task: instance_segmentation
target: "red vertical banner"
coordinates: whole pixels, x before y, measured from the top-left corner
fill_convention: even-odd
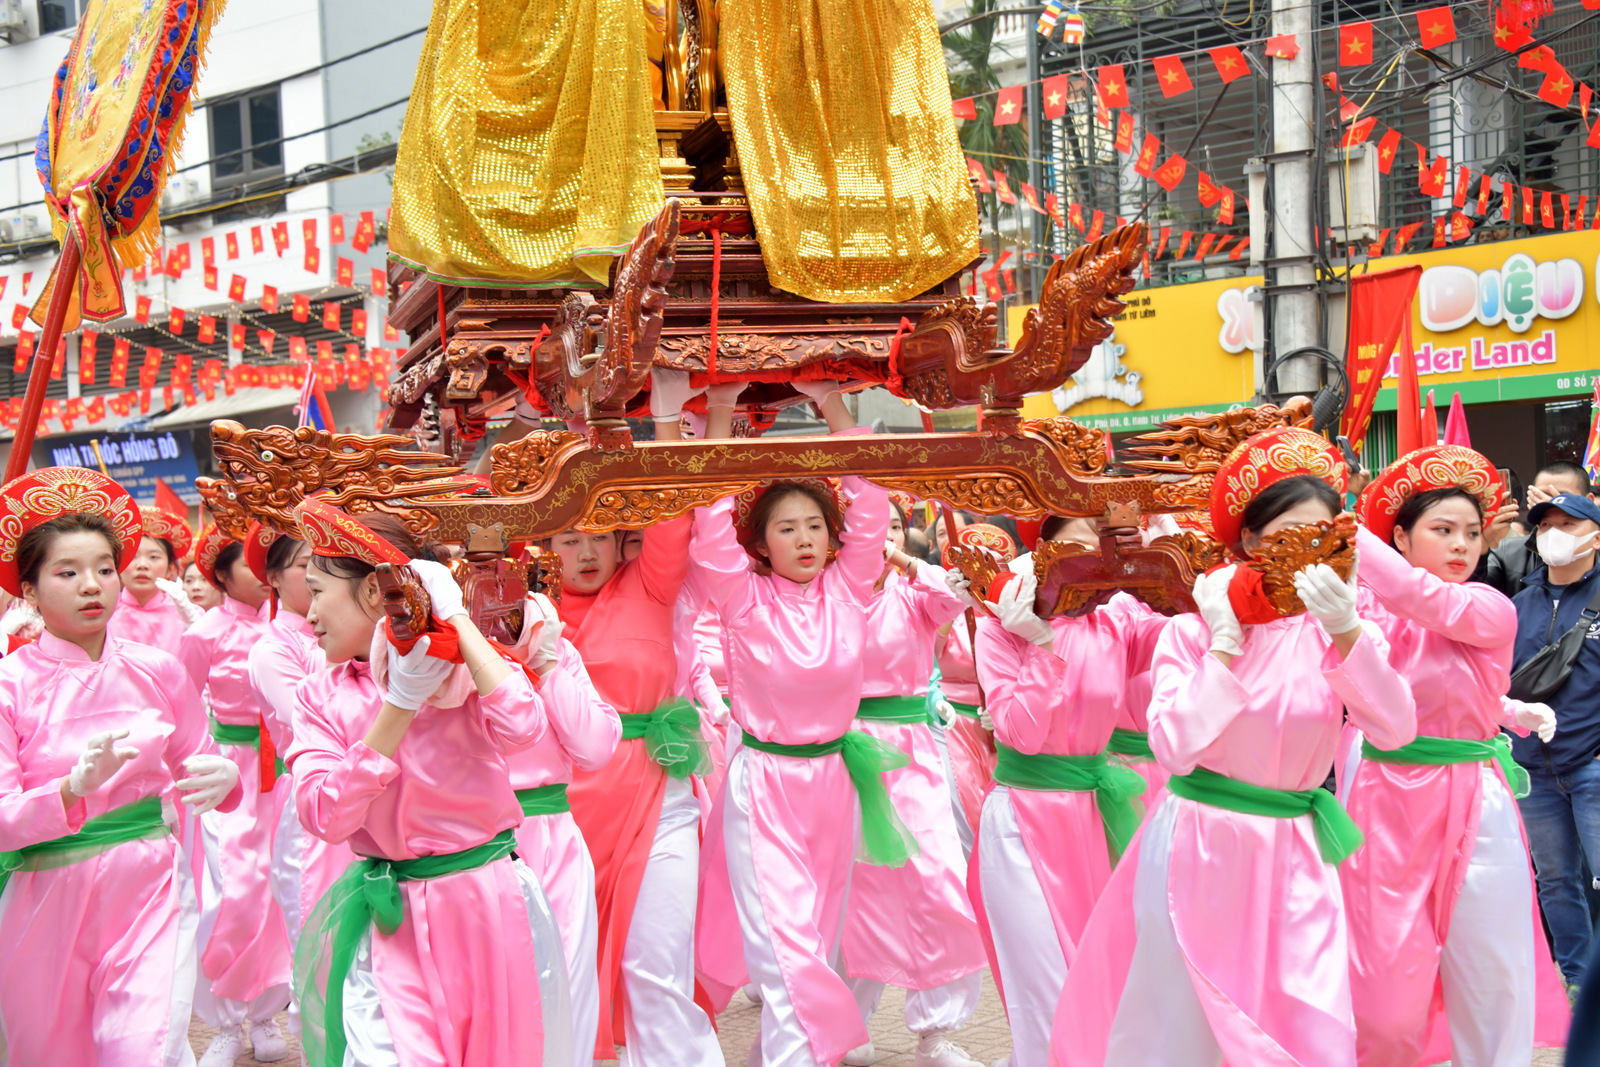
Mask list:
[[[1341,417],[1340,432],[1358,445],[1364,439],[1386,367],[1398,341],[1408,336],[1412,305],[1423,267],[1414,265],[1353,277],[1349,289],[1347,339],[1347,368],[1350,385],[1350,398]],[[1401,422],[1405,423],[1405,364],[1410,363],[1412,434],[1416,434],[1416,368],[1407,342],[1401,355]],[[1398,454],[1403,455],[1417,447],[1401,445]]]

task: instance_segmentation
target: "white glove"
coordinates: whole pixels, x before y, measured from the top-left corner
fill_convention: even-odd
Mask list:
[[[446,565],[429,560],[413,560],[409,565],[426,591],[431,602],[431,612],[437,619],[448,620],[465,613],[462,589]]]
[[[650,412],[654,420],[671,422],[679,418],[685,403],[694,396],[705,391],[703,387],[698,389],[691,386],[689,372],[670,368],[651,368]]]
[[[842,391],[840,383],[835,380],[821,379],[817,380],[796,381],[791,383],[796,390],[816,403],[819,408],[825,403],[830,396]]]
[[[970,579],[958,569],[952,567],[944,572],[944,580],[951,593],[969,607],[977,607],[977,602],[970,590]]]
[[[979,722],[983,729],[993,734],[995,728],[993,720],[986,707],[980,707],[978,717]]]
[[[706,401],[707,407],[733,407],[749,383],[742,381],[732,381],[709,386],[706,391]]]
[[[139,749],[129,746],[116,746],[115,742],[129,736],[129,730],[123,729],[99,733],[90,738],[86,747],[68,778],[68,787],[73,794],[81,798],[93,794],[114,776],[124,763],[138,755]]]
[[[1156,513],[1147,517],[1144,529],[1140,532],[1142,543],[1146,545],[1163,536],[1175,536],[1183,532],[1174,517],[1169,513]]]
[[[1023,574],[1013,581],[1007,582],[1000,594],[998,602],[985,602],[989,609],[996,616],[1007,631],[1023,638],[1040,647],[1048,649],[1053,645],[1054,632],[1051,626],[1037,615],[1033,609],[1037,583],[1034,574]]]
[[[387,692],[385,698],[388,703],[403,710],[416,711],[444,683],[454,666],[450,661],[426,656],[432,639],[425,636],[418,640],[411,651],[403,656],[392,644],[387,646]]]
[[[1357,629],[1360,624],[1357,612],[1357,598],[1353,571],[1349,581],[1342,580],[1328,564],[1314,564],[1301,570],[1294,577],[1295,588],[1302,602],[1330,636],[1347,633]]]
[[[10,636],[14,635],[29,625],[36,622],[42,622],[42,618],[36,610],[25,602],[15,602],[0,618],[0,635]]]
[[[1210,629],[1211,637],[1210,651],[1235,656],[1242,654],[1243,630],[1229,599],[1228,590],[1238,564],[1233,564],[1211,573],[1198,576],[1191,591],[1200,615]]]
[[[192,806],[196,816],[214,810],[225,800],[239,779],[239,768],[233,761],[223,756],[203,753],[194,755],[185,760],[183,766],[190,776],[176,782],[176,787],[187,795],[182,796],[183,803]]]
[[[180,582],[163,578],[156,578],[154,583],[174,604],[187,625],[192,625],[204,615],[204,611],[187,596]]]
[[[951,704],[947,700],[941,699],[935,702],[935,710],[942,723],[947,727],[953,724],[957,717],[957,713]]]
[[[536,612],[543,620],[538,644],[531,652],[532,666],[542,674],[546,668],[553,667],[559,662],[561,651],[561,641],[564,625],[555,607],[548,597],[540,592],[529,596],[531,608],[524,611],[532,622],[532,612]]]
[[[1545,703],[1524,703],[1517,707],[1514,721],[1517,726],[1537,733],[1541,741],[1548,743],[1556,733],[1557,726],[1555,712]]]

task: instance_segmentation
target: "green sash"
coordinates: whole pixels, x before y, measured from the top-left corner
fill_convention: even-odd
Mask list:
[[[393,934],[406,918],[399,882],[430,879],[482,867],[511,854],[516,843],[511,830],[506,830],[479,846],[452,853],[392,861],[366,856],[353,863],[323,896],[305,926],[295,952],[294,985],[302,1007],[302,1044],[309,1063],[317,1067],[342,1067],[346,1046],[343,1019],[343,986],[364,933],[374,924],[383,934]]]
[[[860,700],[856,714],[857,719],[906,724],[928,723],[927,700],[924,696],[897,696],[893,697],[868,697]]]
[[[958,715],[977,721],[980,717],[980,709],[978,705],[969,704],[946,700]]]
[[[1107,747],[1107,752],[1135,760],[1153,761],[1154,757],[1149,741],[1149,736],[1147,732],[1117,728],[1113,731]]]
[[[681,779],[708,772],[712,766],[708,745],[701,733],[699,713],[688,700],[675,698],[662,704],[649,713],[620,713],[623,740],[644,738],[648,755],[671,777]]]
[[[1509,741],[1504,733],[1498,733],[1491,741],[1425,736],[1419,735],[1414,741],[1395,750],[1380,750],[1363,738],[1362,749],[1363,758],[1386,763],[1422,765],[1447,765],[1494,761],[1499,764],[1515,798],[1528,796],[1531,785],[1528,773],[1513,758]]]
[[[1189,775],[1173,775],[1167,785],[1171,792],[1186,799],[1241,813],[1282,818],[1293,818],[1310,813],[1320,853],[1326,863],[1339,864],[1363,844],[1364,835],[1334,795],[1321,788],[1297,791],[1273,789],[1239,781],[1198,766]]]
[[[841,755],[858,794],[862,816],[862,837],[867,863],[880,866],[899,867],[921,851],[914,837],[895,812],[882,777],[888,771],[909,766],[909,756],[901,750],[861,731],[853,730],[830,742],[790,745],[761,740],[746,732],[741,744],[757,751],[796,758],[816,758],[837,753]]]
[[[1122,854],[1140,824],[1142,813],[1135,801],[1146,789],[1145,779],[1124,766],[1110,761],[1104,753],[1087,755],[1025,754],[1002,742],[996,742],[997,759],[993,775],[995,782],[1019,789],[1052,792],[1093,792],[1114,860]]]
[[[112,809],[101,815],[87,818],[78,832],[23,847],[19,850],[0,853],[0,893],[15,870],[34,871],[64,867],[105,852],[119,844],[136,840],[162,838],[170,832],[162,818],[162,805],[159,797],[147,797]]]
[[[253,747],[259,752],[260,746],[260,726],[221,723],[213,717],[211,721],[210,733],[213,740],[219,745],[246,746]],[[286,765],[281,757],[276,757],[275,762],[277,776],[287,775]]]
[[[566,783],[556,783],[543,786],[515,791],[525,817],[565,813],[571,810],[567,795],[568,787]]]

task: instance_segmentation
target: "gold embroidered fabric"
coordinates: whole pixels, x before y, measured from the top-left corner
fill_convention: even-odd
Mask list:
[[[395,169],[390,247],[396,257],[446,282],[532,287],[607,284],[610,264],[660,208],[664,198],[646,58],[646,13],[638,0],[436,0],[411,97]]]
[[[741,166],[771,282],[784,289],[820,301],[903,300],[925,291],[975,259],[979,252],[977,212],[952,119],[947,69],[930,0],[724,0],[720,5],[723,70]]]

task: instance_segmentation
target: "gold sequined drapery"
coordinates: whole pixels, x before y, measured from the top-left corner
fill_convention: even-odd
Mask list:
[[[445,281],[506,286],[604,285],[611,262],[660,208],[664,198],[645,50],[645,13],[638,0],[436,0],[407,113],[395,168],[390,246],[395,256]]]
[[[723,0],[720,9],[724,75],[741,166],[771,282],[784,289],[820,301],[901,300],[913,297],[956,272],[979,255],[977,213],[953,122],[946,65],[930,0]]]

